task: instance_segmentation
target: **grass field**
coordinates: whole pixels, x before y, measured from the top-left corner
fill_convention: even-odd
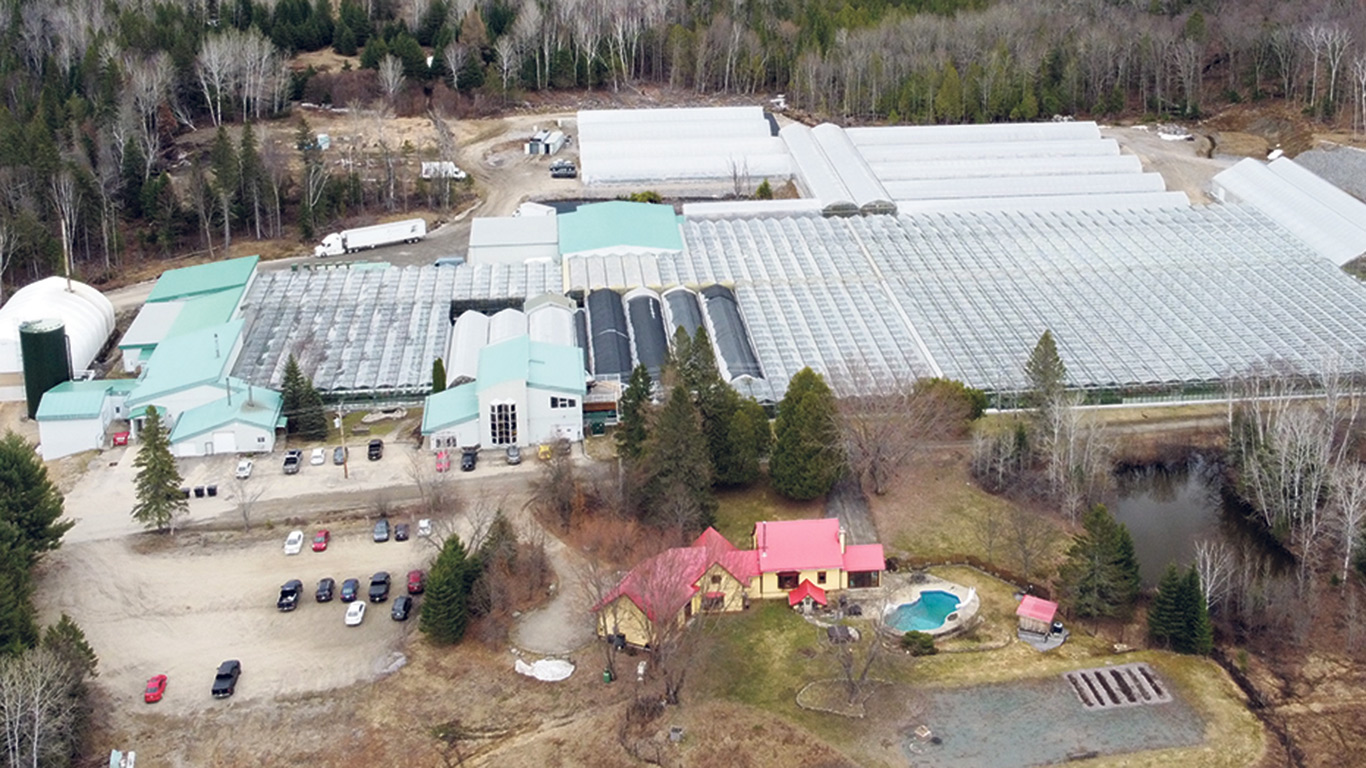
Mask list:
[[[750,547],[755,523],[763,521],[807,519],[824,516],[823,500],[799,502],[786,499],[777,494],[766,481],[761,481],[748,488],[719,492],[716,529],[738,547]]]

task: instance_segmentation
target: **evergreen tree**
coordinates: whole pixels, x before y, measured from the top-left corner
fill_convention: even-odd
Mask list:
[[[700,530],[713,524],[717,503],[712,493],[712,468],[698,413],[686,389],[675,385],[659,412],[646,443],[642,469],[644,473],[645,508],[644,519],[652,524],[688,532]]]
[[[305,380],[300,406],[298,434],[305,439],[319,441],[326,440],[328,435],[328,421],[322,398],[320,394],[309,380]]]
[[[333,38],[333,48],[336,53],[343,56],[354,56],[358,49],[358,42],[355,34],[350,27],[344,20],[337,24]]]
[[[775,427],[776,438],[770,462],[770,474],[775,490],[787,497],[800,500],[814,499],[827,493],[844,469],[844,457],[841,451],[834,396],[822,377],[808,367],[801,370],[793,377],[779,406]]]
[[[934,101],[934,108],[936,116],[942,122],[957,123],[962,121],[964,110],[963,88],[958,71],[950,61],[946,63]]]
[[[1188,606],[1186,614],[1186,648],[1184,652],[1196,655],[1208,656],[1213,650],[1213,629],[1198,572],[1193,564],[1188,571],[1183,582],[1184,603]]]
[[[508,517],[499,509],[496,514],[478,551],[480,565],[484,570],[498,564],[510,567],[515,565],[518,553],[518,543],[516,531]]]
[[[447,387],[447,376],[442,358],[439,357],[434,359],[432,374],[432,394],[436,394],[444,391]]]
[[[433,641],[440,644],[455,644],[463,638],[469,619],[468,601],[470,560],[464,546],[459,537],[453,534],[445,540],[442,550],[430,571],[420,610],[419,629]]]
[[[1156,645],[1169,648],[1173,647],[1182,629],[1183,618],[1180,612],[1180,594],[1183,588],[1181,575],[1174,564],[1169,564],[1158,586],[1158,590],[1148,610],[1148,631],[1150,642]]]
[[[383,37],[376,35],[365,44],[361,54],[360,62],[363,69],[378,69],[379,64],[389,52],[389,47]]]
[[[726,463],[727,485],[747,485],[757,480],[760,474],[760,460],[768,455],[772,445],[772,431],[767,415],[762,406],[752,399],[742,399],[735,411],[729,429],[729,441],[731,452]]]
[[[263,235],[263,195],[267,182],[252,123],[245,122],[240,139],[238,155],[239,165],[239,181],[238,198],[245,211],[250,214],[258,239]]]
[[[637,461],[643,456],[648,435],[647,423],[650,412],[651,394],[653,385],[647,369],[642,365],[637,365],[633,371],[619,402],[619,423],[614,434],[618,455],[623,459],[629,462]]]
[[[287,434],[294,434],[300,431],[300,419],[304,405],[305,390],[307,382],[303,375],[295,357],[291,353],[287,360],[282,385],[282,410],[287,419]]]
[[[139,437],[142,443],[133,465],[138,471],[135,481],[137,502],[132,511],[132,517],[146,527],[162,531],[174,528],[174,516],[188,512],[188,504],[181,490],[183,481],[170,450],[168,434],[155,407],[148,405],[145,423]]]
[[[88,642],[82,629],[66,613],[62,613],[58,623],[48,626],[43,634],[41,642],[43,646],[52,650],[69,663],[73,668],[81,670],[85,676],[95,676],[98,663],[98,657]]]
[[[29,443],[16,433],[9,431],[0,442],[0,525],[17,533],[16,544],[27,553],[21,565],[26,568],[32,567],[43,553],[59,548],[64,533],[74,525],[74,520],[59,521],[63,514],[63,497],[49,478],[45,467]]]
[[[1044,408],[1055,401],[1065,388],[1066,368],[1061,360],[1051,331],[1045,329],[1025,365],[1024,371],[1030,385],[1030,391],[1026,399],[1026,406],[1034,408]]]
[[[773,199],[773,190],[769,181],[766,177],[757,188],[755,194],[755,198],[761,200],[769,200]]]
[[[237,194],[239,179],[239,164],[237,154],[228,136],[225,126],[219,124],[210,155],[210,165],[213,175],[212,188],[219,207],[219,214],[222,218],[225,251],[231,244],[232,206]]]
[[[1132,540],[1124,526],[1116,522],[1103,505],[1097,505],[1083,516],[1083,531],[1076,536],[1067,553],[1067,559],[1059,574],[1065,596],[1077,617],[1088,618],[1114,616],[1130,608],[1139,588],[1137,565],[1133,552]]]
[[[35,612],[31,602],[32,587],[30,573],[26,563],[28,555],[13,529],[0,528],[0,655],[15,655],[34,645],[38,639],[38,632],[35,620]]]
[[[142,217],[143,186],[146,180],[144,176],[145,166],[145,156],[140,146],[134,137],[130,135],[124,142],[122,162],[120,173],[121,180],[120,199],[125,214],[132,221]]]

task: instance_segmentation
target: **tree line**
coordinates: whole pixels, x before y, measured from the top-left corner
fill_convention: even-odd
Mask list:
[[[63,500],[32,445],[11,431],[0,439],[0,730],[0,764],[8,766],[34,765],[65,766],[74,763],[92,711],[86,681],[95,675],[98,660],[79,627],[66,615],[40,632],[32,599],[32,573],[47,552],[57,549],[73,521],[63,519]]]

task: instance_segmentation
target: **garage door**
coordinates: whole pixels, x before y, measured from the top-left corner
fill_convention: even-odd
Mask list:
[[[233,453],[237,451],[236,440],[235,434],[229,430],[222,432],[215,432],[213,435],[213,443],[214,453],[218,454],[227,453]]]

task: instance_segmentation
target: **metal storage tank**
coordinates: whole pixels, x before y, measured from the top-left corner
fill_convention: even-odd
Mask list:
[[[54,319],[26,321],[19,326],[20,345],[23,364],[25,389],[29,419],[35,418],[43,395],[54,386],[71,379],[72,375],[65,325],[62,321]]]
[[[632,358],[627,324],[622,297],[613,291],[604,289],[590,292],[586,301],[590,334],[594,374],[598,376],[618,375],[624,377],[630,374],[632,367]]]
[[[668,340],[665,334],[661,304],[658,295],[648,289],[641,288],[631,292],[625,298],[627,313],[629,318],[636,361],[645,366],[653,378],[658,378],[668,355]]]

